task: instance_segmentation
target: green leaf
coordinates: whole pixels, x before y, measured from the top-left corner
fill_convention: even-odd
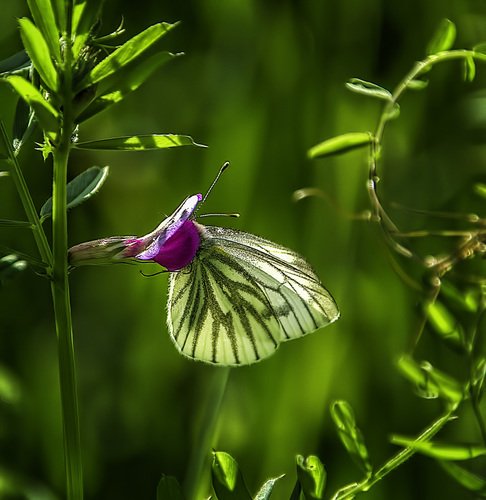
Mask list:
[[[33,227],[31,223],[27,221],[21,221],[6,219],[0,219],[0,227],[10,227],[23,228],[32,229]]]
[[[424,308],[428,320],[433,329],[441,338],[454,347],[464,349],[464,336],[460,325],[443,304],[437,300],[435,301],[426,303]]]
[[[82,122],[102,111],[113,104],[120,102],[129,94],[137,89],[160,67],[168,61],[183,54],[174,54],[167,52],[159,52],[148,59],[143,61],[139,64],[128,65],[125,69],[123,79],[115,85],[108,88],[81,113],[77,120],[78,124]]]
[[[441,283],[440,294],[452,301],[458,307],[465,311],[473,313],[478,311],[479,305],[479,296],[477,289],[458,290],[449,280],[445,279]]]
[[[58,89],[58,75],[50,57],[48,45],[39,29],[27,18],[21,18],[19,21],[21,36],[24,46],[31,59],[34,66],[47,87],[56,92]]]
[[[301,455],[297,455],[296,460],[298,481],[300,484],[300,488],[306,500],[311,499],[322,499],[324,491],[327,475],[323,464],[317,456],[311,455],[305,458]]]
[[[45,133],[52,138],[54,138],[58,129],[58,120],[59,114],[50,103],[46,101],[40,92],[28,81],[17,75],[12,75],[5,78],[5,81],[9,83],[20,96],[33,110],[37,119]]]
[[[370,475],[372,471],[372,467],[369,458],[367,449],[360,429],[357,427],[353,411],[350,405],[345,401],[340,400],[332,403],[331,408],[331,415],[337,428],[339,436],[344,446],[355,462],[362,470],[365,474]]]
[[[184,500],[184,496],[181,488],[176,478],[170,476],[162,475],[157,488],[157,500]]]
[[[14,151],[18,151],[33,130],[33,115],[31,114],[31,110],[27,103],[22,99],[19,99],[16,106],[13,127],[13,140],[12,142]]]
[[[108,165],[102,168],[95,166],[89,168],[76,177],[67,184],[67,208],[70,209],[75,207],[86,201],[99,191],[108,176],[109,169]],[[46,202],[41,209],[40,214],[42,220],[52,216],[52,196]]]
[[[456,28],[453,22],[448,19],[443,19],[440,23],[435,33],[429,43],[426,51],[427,55],[432,55],[444,51],[449,50],[453,45],[455,41],[456,35]]]
[[[473,51],[482,54],[486,54],[486,42],[481,42],[473,47]]]
[[[61,61],[60,52],[59,35],[54,12],[51,0],[27,0],[28,5],[35,23],[43,35],[48,46],[50,54],[58,61]]]
[[[468,82],[472,82],[474,80],[476,73],[476,67],[474,59],[470,54],[467,54],[465,58],[463,60],[463,76],[464,80]]]
[[[382,87],[374,83],[357,78],[352,78],[344,85],[351,91],[360,94],[388,101],[392,101],[392,95],[389,91]]]
[[[88,0],[74,0],[72,12],[72,30],[75,35],[73,46],[73,53],[75,57],[77,56],[87,41],[92,28],[99,16],[104,2],[103,0],[96,1]]]
[[[430,457],[442,460],[453,460],[457,461],[462,460],[469,460],[486,455],[486,448],[484,447],[473,445],[458,445],[438,443],[436,442],[417,441],[413,439],[398,435],[394,435],[390,438],[392,443],[401,446],[412,449],[419,453],[426,455]]]
[[[480,196],[486,199],[486,184],[482,183],[476,183],[474,186],[474,192]]]
[[[470,491],[474,491],[484,497],[486,496],[486,479],[479,476],[471,472],[459,465],[449,461],[438,460],[439,465],[462,486]]]
[[[79,84],[76,90],[79,91],[89,85],[99,84],[108,78],[115,77],[120,71],[124,67],[141,56],[160,39],[178,24],[159,23],[148,28],[125,43],[109,55],[93,68],[83,81]]]
[[[241,472],[237,463],[229,453],[213,451],[212,476],[212,484],[218,500],[251,500],[251,496],[244,482]]]
[[[353,133],[349,133],[337,136],[326,140],[314,146],[308,150],[308,157],[312,159],[343,153],[355,149],[365,146],[371,143],[373,139],[370,133],[357,132]]]
[[[407,82],[407,88],[413,90],[422,90],[426,88],[428,86],[429,82],[428,80],[416,79],[412,79]]]
[[[21,50],[13,55],[1,61],[0,62],[0,74],[10,74],[23,71],[30,67],[31,63],[30,59],[25,50]]]
[[[272,478],[266,481],[262,486],[254,497],[254,500],[267,500],[270,498],[273,491],[275,485],[280,479],[284,477],[284,475],[282,475],[275,478]]]
[[[417,363],[414,359],[407,355],[399,359],[397,365],[401,373],[417,387],[417,391],[420,396],[429,399],[440,397],[454,405],[460,402],[464,397],[464,387],[452,377],[435,368],[428,362]]]
[[[207,147],[204,145],[195,143],[191,137],[183,135],[165,134],[150,134],[146,135],[128,136],[76,143],[75,147],[79,149],[106,150],[131,151],[138,151],[162,149],[183,146],[190,146]]]

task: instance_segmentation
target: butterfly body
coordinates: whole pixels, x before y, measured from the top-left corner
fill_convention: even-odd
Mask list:
[[[170,334],[180,352],[189,357],[209,363],[234,366],[250,364],[270,356],[278,347],[281,342],[302,336],[335,321],[339,316],[339,311],[332,297],[323,286],[308,263],[295,252],[257,236],[227,228],[201,225],[193,222],[200,235],[200,243],[192,261],[187,267],[170,274],[168,306],[168,326]]]

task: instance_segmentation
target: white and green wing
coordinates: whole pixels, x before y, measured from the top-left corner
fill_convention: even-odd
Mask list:
[[[168,325],[171,336],[180,352],[189,357],[214,364],[229,365],[242,365],[254,363],[272,354],[281,342],[302,336],[335,321],[340,315],[333,298],[323,286],[308,263],[300,256],[287,248],[250,234],[226,228],[199,225],[201,229],[201,246],[195,259],[189,266],[179,272],[171,273],[168,306]]]

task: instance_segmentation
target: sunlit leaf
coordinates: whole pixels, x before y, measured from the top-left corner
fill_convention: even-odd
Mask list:
[[[30,67],[31,63],[30,59],[28,55],[25,50],[22,50],[1,61],[0,62],[0,74],[4,74],[7,73],[11,74],[22,71]]]
[[[109,55],[93,68],[84,80],[78,85],[77,92],[89,85],[98,84],[110,77],[115,77],[118,72],[125,66],[133,61],[144,53],[166,34],[178,24],[159,23],[148,28],[125,43]],[[115,79],[114,82],[123,80],[121,76],[120,79]]]
[[[439,52],[449,50],[453,45],[455,41],[456,35],[456,28],[453,22],[448,19],[444,19],[440,22],[439,26],[434,34],[427,47],[426,53],[429,55],[435,54]]]
[[[472,82],[474,80],[476,73],[476,67],[474,59],[471,55],[468,54],[463,60],[463,76],[464,80],[468,82]]]
[[[28,81],[17,75],[12,75],[4,78],[27,103],[33,110],[38,121],[43,129],[49,136],[54,137],[58,129],[58,120],[59,114],[50,103],[46,101],[40,92]]]
[[[157,500],[184,500],[184,496],[181,487],[175,477],[163,475],[158,484],[157,491]]]
[[[372,135],[369,133],[355,132],[357,133],[349,133],[337,136],[324,141],[314,146],[308,150],[308,157],[313,159],[317,158],[321,158],[326,156],[339,154],[365,146],[372,142]]]
[[[284,475],[282,475],[275,478],[272,478],[266,481],[259,490],[253,498],[253,500],[268,500],[271,496],[273,492],[275,485],[280,479],[284,477]]]
[[[212,484],[217,496],[218,500],[251,500],[251,496],[244,482],[241,472],[237,463],[229,453],[215,451],[213,452],[212,475]]]
[[[337,428],[340,439],[348,452],[357,464],[366,474],[370,474],[372,469],[367,450],[361,431],[356,424],[354,414],[350,405],[345,401],[340,400],[332,403],[331,408],[331,415]]]
[[[473,445],[462,445],[447,444],[427,441],[417,441],[413,439],[398,435],[393,435],[390,441],[394,444],[412,449],[419,453],[441,460],[456,460],[454,461],[468,460],[480,457],[486,455],[486,448],[484,447]]]
[[[477,291],[473,289],[469,290],[458,290],[450,281],[445,279],[441,284],[441,294],[451,300],[454,304],[462,309],[462,310],[470,312],[477,312],[479,305],[479,299]]]
[[[311,455],[306,458],[301,455],[297,455],[296,460],[298,481],[300,485],[300,489],[306,500],[313,499],[322,499],[324,491],[327,475],[324,466],[318,457],[314,455]]]
[[[79,142],[74,145],[79,149],[106,150],[133,151],[153,150],[184,146],[190,146],[207,147],[201,144],[195,143],[191,137],[183,135],[167,134],[152,134],[148,135],[126,136],[99,140],[95,141]]]
[[[39,29],[27,18],[21,18],[19,21],[21,36],[24,46],[35,68],[44,82],[46,86],[55,92],[58,88],[58,75],[50,56],[48,45]]]
[[[70,209],[75,207],[86,201],[99,191],[108,176],[109,168],[108,166],[102,168],[95,166],[89,168],[76,177],[67,184],[67,208]],[[40,215],[43,220],[52,215],[52,196],[46,202],[41,209]]]
[[[463,487],[478,494],[483,497],[486,497],[486,478],[481,477],[469,471],[463,467],[453,462],[449,461],[438,460],[438,462],[443,469]]]
[[[453,404],[456,404],[464,398],[464,387],[452,377],[435,368],[428,362],[417,363],[414,359],[407,355],[399,359],[397,365],[401,373],[417,387],[417,392],[422,397],[429,398],[435,398],[440,397]]]
[[[104,0],[93,1],[91,0],[74,0],[72,11],[72,30],[75,34],[75,38],[73,44],[73,52],[74,56],[77,56],[82,48],[87,42],[91,29],[99,16],[104,2]]]
[[[130,65],[125,68],[123,80],[105,90],[103,94],[90,103],[88,107],[81,113],[77,120],[80,123],[100,112],[108,107],[121,101],[129,94],[137,89],[160,67],[168,61],[175,57],[182,55],[180,54],[174,54],[167,52],[160,52],[143,61],[139,64],[134,64]]]
[[[51,0],[27,0],[28,5],[35,23],[43,35],[49,48],[49,52],[56,60],[60,61],[60,54],[59,35],[54,12]]]
[[[407,81],[407,88],[413,90],[421,90],[425,89],[428,85],[429,84],[428,80],[414,79]]]
[[[348,89],[353,92],[364,95],[377,98],[388,101],[392,101],[392,95],[389,91],[382,87],[374,83],[357,78],[352,78],[345,84]]]
[[[460,325],[457,321],[442,303],[437,300],[433,302],[428,302],[425,306],[425,311],[428,321],[434,330],[442,339],[456,347],[463,348],[464,346],[464,336]]]
[[[481,183],[477,183],[474,185],[474,189],[475,193],[482,197],[486,199],[486,184]]]

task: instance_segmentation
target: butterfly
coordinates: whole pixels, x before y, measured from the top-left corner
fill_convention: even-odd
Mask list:
[[[200,193],[185,199],[177,209],[153,232],[144,250],[136,255],[136,260],[157,262],[170,271],[167,310],[167,322],[170,335],[177,348],[184,356],[216,365],[233,366],[249,365],[266,358],[275,352],[281,343],[308,334],[337,320],[340,314],[336,303],[305,259],[292,250],[252,234],[228,228],[202,225],[196,221],[196,210],[203,199]]]

